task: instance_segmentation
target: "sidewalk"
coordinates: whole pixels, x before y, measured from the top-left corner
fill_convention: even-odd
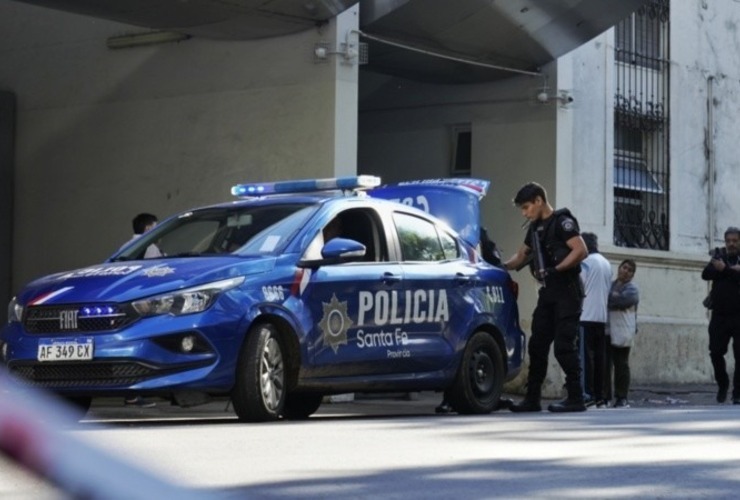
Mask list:
[[[709,384],[660,384],[650,385],[636,384],[631,387],[629,399],[632,407],[689,406],[700,405],[717,405],[716,399],[717,385]],[[732,405],[732,396],[730,392],[727,402]]]

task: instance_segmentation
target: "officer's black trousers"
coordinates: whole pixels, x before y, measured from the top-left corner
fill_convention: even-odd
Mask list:
[[[542,385],[547,373],[549,349],[554,342],[554,355],[566,375],[566,387],[569,399],[578,400],[583,399],[583,391],[580,377],[581,371],[578,347],[578,330],[582,299],[580,290],[576,284],[556,282],[548,284],[540,289],[537,305],[533,314],[532,333],[528,348],[530,359],[528,386],[528,397],[539,399]]]
[[[709,345],[710,357],[714,371],[715,379],[719,387],[726,389],[729,387],[729,377],[726,369],[725,356],[727,353],[730,340],[733,342],[733,353],[736,365],[733,380],[733,399],[740,398],[740,315],[736,314],[729,315],[713,313],[709,325]]]
[[[606,346],[605,323],[587,321],[579,323],[582,331],[585,357],[583,365],[585,373],[585,392],[591,396],[596,403],[604,400],[605,384],[605,374],[607,366],[606,361]]]

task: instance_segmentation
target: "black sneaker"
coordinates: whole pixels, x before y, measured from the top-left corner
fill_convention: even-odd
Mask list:
[[[582,399],[566,399],[557,403],[553,403],[548,406],[548,411],[558,413],[573,412],[581,412],[586,411],[586,405]]]
[[[716,401],[721,404],[726,402],[728,389],[727,387],[719,387],[716,397]]]
[[[626,398],[618,398],[614,404],[613,408],[628,408],[631,406]]]
[[[541,405],[539,400],[525,398],[521,402],[513,404],[509,407],[510,411],[517,413],[532,412],[539,412],[542,410]]]
[[[127,398],[124,402],[126,406],[134,406],[142,408],[151,408],[156,406],[155,402],[147,400],[140,396],[137,396],[132,398]]]

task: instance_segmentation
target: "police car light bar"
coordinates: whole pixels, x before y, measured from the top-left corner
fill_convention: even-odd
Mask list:
[[[367,175],[362,175],[358,176],[318,179],[312,179],[289,181],[283,181],[267,183],[241,184],[236,185],[231,188],[231,195],[238,197],[252,197],[277,194],[301,193],[334,190],[343,190],[366,189],[376,187],[380,185],[381,181],[380,177]]]

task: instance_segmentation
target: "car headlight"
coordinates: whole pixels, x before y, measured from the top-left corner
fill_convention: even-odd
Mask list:
[[[8,306],[8,310],[7,314],[8,322],[21,322],[22,317],[23,313],[23,306],[18,303],[15,296],[10,302]]]
[[[131,302],[134,309],[142,316],[149,316],[166,314],[179,315],[196,313],[204,311],[212,304],[219,293],[238,286],[244,282],[244,276],[210,283],[161,295],[151,297]]]

